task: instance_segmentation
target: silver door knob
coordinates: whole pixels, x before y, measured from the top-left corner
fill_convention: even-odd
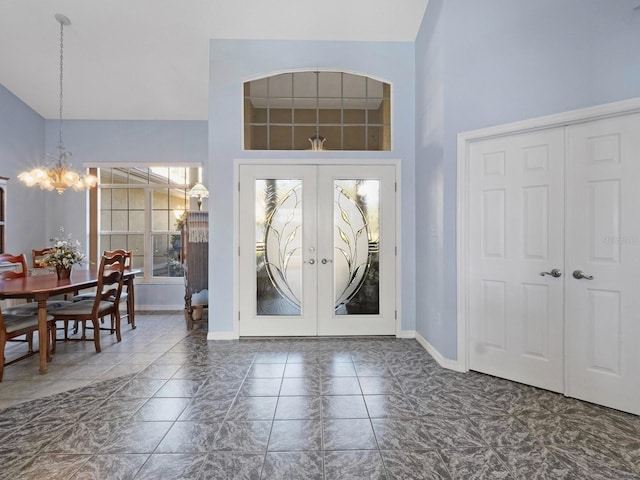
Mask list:
[[[315,260],[313,259],[308,260],[310,261],[304,262],[309,264],[311,265],[315,264]]]
[[[588,275],[583,272],[584,271],[579,270],[575,270],[572,275],[576,279],[580,279],[593,280],[594,277],[592,275]]]
[[[549,275],[555,278],[557,278],[561,277],[562,273],[559,269],[555,268],[548,272],[541,272],[540,275],[542,276]]]
[[[321,261],[322,264],[332,263],[332,260],[330,259],[323,258]]]

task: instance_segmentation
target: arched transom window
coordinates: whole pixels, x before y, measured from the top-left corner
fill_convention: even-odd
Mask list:
[[[244,150],[359,150],[372,151],[391,150],[390,117],[390,84],[364,76],[341,72],[299,72],[285,73],[250,81],[244,84]]]

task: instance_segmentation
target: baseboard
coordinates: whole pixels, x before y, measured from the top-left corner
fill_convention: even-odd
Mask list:
[[[416,333],[414,330],[406,331],[402,330],[404,331],[400,331],[396,338],[407,339],[414,339],[416,335]]]
[[[232,331],[230,332],[208,332],[207,335],[207,340],[238,340],[238,336],[236,336]]]
[[[184,304],[170,305],[141,305],[135,304],[136,311],[145,312],[183,312],[185,307],[184,308]]]
[[[419,333],[415,332],[415,338],[418,342],[437,362],[440,366],[447,369],[456,371],[461,372],[466,372],[463,365],[456,360],[452,360],[445,357],[423,337]]]

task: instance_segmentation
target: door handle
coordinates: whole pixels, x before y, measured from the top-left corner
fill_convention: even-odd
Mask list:
[[[583,272],[584,271],[579,270],[575,270],[572,275],[576,279],[580,279],[593,280],[594,277],[592,275],[588,275]]]
[[[330,259],[323,258],[321,261],[322,264],[332,263],[332,260]]]
[[[315,260],[313,259],[310,259],[310,260],[303,263],[307,263],[311,265],[315,264]]]
[[[540,275],[542,276],[549,275],[555,278],[557,278],[561,277],[562,273],[559,269],[555,268],[548,272],[541,272]]]

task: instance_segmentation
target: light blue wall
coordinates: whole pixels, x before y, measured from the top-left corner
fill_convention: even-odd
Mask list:
[[[208,180],[212,205],[212,224],[210,248],[210,304],[215,305],[215,310],[210,310],[209,328],[212,333],[232,332],[235,315],[233,311],[233,245],[234,159],[264,159],[265,163],[272,163],[276,160],[317,159],[347,162],[352,159],[397,159],[401,160],[402,204],[402,330],[415,329],[415,229],[414,137],[415,101],[414,43],[287,41],[210,40],[210,99],[209,122],[210,168]],[[242,86],[245,81],[279,72],[299,69],[348,71],[375,77],[392,84],[392,152],[312,152],[308,151],[270,152],[242,151]]]
[[[438,345],[442,343],[445,330],[443,314],[445,261],[443,255],[443,212],[444,202],[443,179],[444,127],[444,77],[445,73],[444,42],[444,27],[442,19],[443,0],[430,0],[427,13],[416,52],[416,180],[422,188],[418,188],[416,194],[417,215],[416,220],[416,242],[419,246],[416,261],[416,268],[419,273],[416,278],[417,306],[416,331],[431,343]]]
[[[0,84],[0,176],[9,177],[7,201],[7,219],[6,252],[13,253],[30,252],[33,248],[40,247],[46,239],[44,201],[44,193],[38,189],[28,188],[18,181],[17,175],[44,158],[45,120]]]
[[[418,260],[421,266],[436,265],[437,277],[418,282],[418,299],[436,282],[443,284],[443,297],[435,305],[420,303],[417,311],[419,333],[447,358],[456,358],[456,135],[461,132],[640,96],[640,15],[631,11],[638,3],[632,0],[538,0],[534,1],[516,0],[430,0],[416,43],[417,86],[429,85],[428,90],[417,94],[417,182],[432,186],[443,194],[421,196],[416,210],[433,212],[434,216],[442,215],[442,236],[436,251],[430,251],[429,256],[443,259],[443,272],[437,270],[438,261],[431,258]],[[429,244],[431,228],[417,218],[417,245]],[[443,107],[436,106],[434,99],[440,97]],[[429,72],[429,66],[435,66],[435,72]]]

